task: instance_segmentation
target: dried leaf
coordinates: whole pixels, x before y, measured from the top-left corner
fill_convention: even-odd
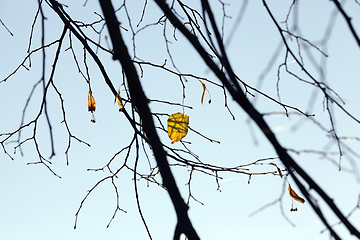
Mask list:
[[[283,177],[282,173],[280,169],[277,165],[273,163],[269,163],[269,165],[272,165],[276,167],[281,178]]]
[[[170,143],[174,143],[178,141],[179,141],[187,135],[188,129],[189,120],[189,116],[186,115],[182,113],[177,113],[170,115],[170,116],[167,121],[168,126],[167,127],[168,134],[169,138],[173,141]]]
[[[119,107],[121,108],[119,109],[123,109],[122,99],[120,94],[120,90],[118,90],[116,98],[116,102],[117,102]]]
[[[205,83],[201,80],[199,78],[199,80],[201,83],[203,87],[203,92],[201,100],[202,105],[204,100],[205,94],[207,89]]]
[[[96,103],[94,97],[93,98],[92,93],[90,89],[89,88],[88,99],[88,111],[93,112],[96,110]]]
[[[305,200],[297,195],[295,191],[291,188],[290,184],[288,184],[288,189],[290,197],[299,202],[304,203],[305,201]]]
[[[88,100],[88,112],[89,110],[92,114],[92,118],[91,121],[92,123],[96,123],[96,118],[95,120],[94,112],[96,109],[96,103],[91,91],[89,87]]]

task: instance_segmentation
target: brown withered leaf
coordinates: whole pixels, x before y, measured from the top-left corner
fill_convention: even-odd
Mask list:
[[[299,202],[304,203],[305,201],[305,200],[297,195],[295,191],[291,188],[290,184],[288,184],[288,189],[290,197]]]
[[[94,97],[92,96],[92,92],[89,88],[88,99],[88,111],[93,112],[96,110],[96,103]]]
[[[204,100],[205,94],[207,89],[205,83],[201,80],[199,78],[199,80],[201,83],[203,87],[203,93],[201,99],[201,100],[202,105]]]
[[[96,103],[94,97],[92,96],[92,92],[90,88],[89,87],[88,100],[88,112],[89,110],[92,114],[92,118],[91,121],[92,123],[96,123],[96,118],[95,120],[94,112],[96,109]]]
[[[269,165],[272,165],[276,167],[281,178],[283,177],[282,173],[280,169],[277,165],[273,163],[269,163]]]
[[[123,109],[122,99],[120,94],[120,90],[118,90],[116,98],[116,102],[117,102],[119,107],[121,108],[119,109]]]

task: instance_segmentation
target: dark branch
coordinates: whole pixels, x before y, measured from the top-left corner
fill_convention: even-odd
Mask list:
[[[337,0],[333,0],[334,3],[338,9],[345,19],[346,22],[352,34],[355,39],[360,48],[360,39],[353,26],[351,22],[351,18],[346,14],[339,1]]]
[[[329,196],[324,192],[320,186],[316,184],[312,178],[290,157],[285,149],[280,144],[277,140],[276,137],[264,120],[262,116],[253,106],[248,100],[241,89],[237,84],[235,75],[232,70],[226,56],[221,37],[216,26],[211,10],[207,1],[205,0],[202,1],[205,11],[208,15],[212,24],[212,28],[215,32],[215,35],[222,55],[220,60],[224,66],[230,79],[230,81],[216,65],[203,48],[196,37],[187,30],[163,1],[159,0],[155,0],[156,2],[164,12],[175,27],[179,29],[194,47],[209,67],[223,83],[234,99],[249,115],[259,127],[274,147],[283,163],[289,171],[299,188],[320,218],[336,239],[340,239],[338,235],[337,235],[327,222],[320,209],[314,201],[307,189],[303,185],[298,178],[296,174],[299,174],[324,200],[349,230],[353,234],[360,237],[360,233],[358,231],[346,218],[337,207]],[[267,8],[265,0],[263,1],[264,4]]]
[[[158,136],[156,130],[150,110],[148,106],[148,101],[141,86],[137,72],[120,33],[119,24],[115,15],[114,9],[110,0],[99,0],[103,12],[114,49],[113,59],[118,60],[121,64],[126,76],[132,101],[138,112],[143,124],[143,129],[148,139],[153,151],[163,180],[163,184],[166,188],[169,194],[175,209],[177,215],[178,221],[174,238],[177,239],[181,236],[176,233],[185,233],[189,239],[199,239],[191,223],[187,213],[188,207],[185,203],[180,194],[166,158],[166,154]]]

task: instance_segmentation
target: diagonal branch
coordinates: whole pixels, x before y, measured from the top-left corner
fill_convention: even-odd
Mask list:
[[[338,208],[333,201],[311,177],[297,164],[280,144],[260,113],[253,106],[246,97],[241,88],[236,85],[235,76],[228,61],[224,51],[222,51],[221,61],[225,68],[230,79],[230,81],[208,55],[196,37],[187,30],[164,2],[160,0],[155,0],[156,2],[176,28],[180,30],[193,46],[203,59],[208,66],[225,86],[235,100],[249,115],[263,132],[275,149],[282,162],[288,169],[299,188],[320,218],[335,238],[340,240],[340,238],[329,225],[315,201],[303,184],[300,181],[295,173],[301,176],[301,178],[307,182],[310,188],[314,189],[323,199],[344,224],[350,232],[360,238],[360,233],[347,219]],[[207,9],[203,11],[206,12],[210,18],[210,22],[213,22],[212,27],[215,33],[220,49],[224,49],[222,40],[214,21],[211,10],[207,1],[203,0],[203,6]]]
[[[346,22],[352,34],[355,39],[360,48],[360,39],[353,26],[351,22],[351,18],[346,14],[339,1],[337,0],[333,0],[334,3],[338,9],[345,19]]]
[[[121,64],[126,76],[129,88],[130,95],[133,102],[138,111],[139,115],[142,120],[144,133],[145,132],[153,151],[162,177],[163,183],[169,194],[175,209],[178,221],[175,233],[174,239],[179,239],[181,233],[185,233],[189,239],[199,239],[199,238],[192,225],[188,216],[188,208],[181,196],[173,175],[172,174],[166,157],[166,153],[157,134],[153,119],[148,104],[148,100],[145,95],[141,86],[137,72],[129,54],[126,46],[122,38],[119,27],[119,23],[116,17],[113,6],[110,0],[99,0],[106,22],[110,37],[113,44],[114,52],[113,59],[118,60]]]

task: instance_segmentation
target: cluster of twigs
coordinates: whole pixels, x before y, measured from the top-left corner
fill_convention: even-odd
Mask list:
[[[358,119],[344,108],[342,98],[325,82],[317,79],[305,66],[301,48],[302,43],[326,57],[326,53],[315,44],[303,37],[299,29],[296,34],[289,27],[288,22],[297,2],[293,1],[286,16],[284,29],[274,16],[266,1],[262,0],[264,7],[278,30],[281,40],[280,47],[285,49],[283,62],[278,66],[277,97],[272,96],[251,85],[237,76],[230,64],[224,44],[224,32],[225,20],[229,17],[226,13],[227,4],[219,0],[222,7],[222,21],[219,29],[208,1],[202,0],[200,11],[179,0],[168,2],[161,0],[154,0],[163,12],[158,21],[141,26],[146,12],[148,1],[144,1],[139,22],[133,27],[133,17],[129,12],[125,1],[115,10],[110,0],[99,0],[103,14],[95,12],[97,19],[89,24],[73,19],[66,11],[67,7],[54,0],[41,0],[32,25],[27,55],[17,68],[0,82],[4,83],[16,74],[19,69],[23,67],[27,69],[31,68],[31,57],[40,51],[43,55],[43,71],[41,79],[34,85],[25,105],[20,126],[12,132],[0,134],[3,151],[12,159],[13,158],[4,145],[17,136],[15,151],[30,140],[34,142],[39,159],[35,164],[43,164],[56,176],[60,177],[51,167],[51,159],[55,154],[52,127],[47,110],[47,98],[50,87],[55,91],[61,103],[62,121],[68,134],[68,144],[65,152],[67,164],[69,163],[69,151],[73,139],[90,147],[90,144],[73,135],[68,124],[64,100],[53,79],[64,43],[68,39],[69,46],[64,50],[71,52],[78,71],[91,89],[91,79],[88,65],[89,57],[95,62],[112,94],[116,100],[118,94],[98,52],[102,51],[121,63],[123,76],[122,86],[125,92],[124,105],[120,112],[129,122],[134,134],[128,145],[121,149],[103,166],[89,171],[107,171],[108,175],[97,182],[87,193],[76,212],[75,227],[81,210],[86,200],[99,185],[106,181],[111,181],[117,198],[117,204],[108,226],[119,211],[127,212],[120,207],[119,193],[115,180],[121,171],[132,171],[138,211],[151,240],[152,237],[141,210],[137,180],[144,179],[150,184],[155,184],[167,190],[174,206],[178,219],[174,239],[178,239],[183,232],[189,239],[200,239],[186,214],[191,200],[203,204],[195,198],[191,190],[193,172],[200,172],[215,178],[217,189],[222,190],[219,182],[222,172],[247,175],[250,183],[251,176],[270,175],[292,177],[298,187],[335,239],[341,239],[323,214],[308,188],[313,189],[319,194],[350,232],[360,238],[360,233],[348,220],[353,211],[357,210],[359,205],[348,215],[343,214],[321,188],[296,162],[288,153],[307,153],[319,154],[326,158],[334,155],[339,156],[339,167],[344,149],[356,157],[360,156],[343,142],[349,138],[339,136],[335,128],[335,121],[331,107],[335,106],[356,122],[360,123]],[[228,93],[241,106],[272,144],[279,156],[254,160],[249,163],[231,167],[209,164],[187,147],[186,141],[182,141],[181,148],[176,148],[160,141],[157,129],[166,132],[163,119],[169,114],[151,112],[148,106],[149,102],[193,108],[185,105],[158,99],[148,99],[145,95],[139,80],[144,74],[144,65],[172,74],[177,77],[181,83],[184,98],[187,78],[204,82],[223,91],[225,105],[231,116],[235,118],[227,103]],[[336,141],[338,152],[310,150],[295,150],[282,146],[263,117],[281,113],[286,116],[294,114],[304,117],[326,132]],[[312,86],[323,95],[325,108],[331,125],[330,129],[317,122],[312,113],[282,102],[279,85],[281,69],[299,81]],[[183,73],[177,65],[169,46],[168,28],[171,28],[172,38],[177,41],[176,32],[180,31],[193,46],[210,69],[216,75],[217,80],[207,78],[190,73]],[[163,37],[171,67],[166,60],[161,64],[141,59],[136,46],[136,40],[139,34],[147,28],[163,25]],[[45,16],[43,12],[45,7],[53,10],[64,24],[59,38],[47,44],[43,41],[46,34],[44,23]],[[48,159],[44,157],[37,140],[39,120],[43,115],[46,119],[51,141],[51,154]],[[183,201],[171,171],[171,167],[181,167],[189,171],[187,201]],[[248,99],[258,95],[275,103],[283,108],[284,112],[259,113]],[[43,89],[41,106],[35,118],[28,122],[24,122],[24,117],[27,110],[28,103],[33,96],[34,90],[39,87]],[[42,45],[32,50],[32,39],[36,21],[42,21]],[[270,164],[272,160],[282,161],[281,167],[273,171],[265,171],[255,172],[250,170],[251,166]],[[360,47],[360,41],[349,18],[338,1],[334,1],[335,5],[348,24],[352,35]],[[45,73],[46,63],[45,50],[56,47],[49,78]],[[131,33],[132,45],[132,57],[126,47],[120,29]],[[288,62],[291,57],[307,78],[301,77],[288,68]],[[113,47],[104,47],[101,40],[106,25]],[[75,39],[82,44],[82,59],[78,59],[73,43]],[[117,19],[118,11],[126,15],[129,27],[125,28]],[[191,127],[189,129],[207,141],[220,144],[218,140],[208,137]],[[138,163],[148,164],[148,173],[142,173],[138,171]],[[32,135],[23,139],[21,133],[25,128],[32,128]],[[296,51],[288,43],[295,39],[297,46]],[[132,152],[136,152],[134,162],[129,161]],[[281,201],[282,197],[266,206],[265,208]],[[156,163],[150,159],[151,151],[154,155]],[[280,54],[280,48],[276,50],[275,57]],[[268,67],[260,77],[266,76]],[[158,180],[161,174],[162,181]]]

